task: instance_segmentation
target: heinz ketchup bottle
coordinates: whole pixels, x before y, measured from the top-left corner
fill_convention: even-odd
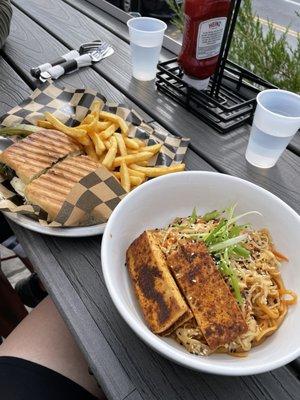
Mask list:
[[[184,8],[185,20],[183,42],[181,51],[179,56],[178,61],[184,72],[183,80],[189,84],[200,90],[206,90],[208,85],[210,76],[215,72],[223,36],[231,1],[229,0],[184,0]]]

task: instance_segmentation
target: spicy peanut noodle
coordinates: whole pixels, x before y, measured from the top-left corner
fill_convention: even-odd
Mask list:
[[[213,212],[201,217],[195,215],[185,218],[178,218],[165,229],[159,231],[159,241],[162,251],[166,254],[175,248],[180,240],[202,240],[212,245],[207,247],[212,250],[212,254],[220,271],[227,272],[222,276],[235,294],[249,330],[244,334],[238,337],[235,341],[218,348],[215,352],[227,353],[238,356],[245,356],[251,348],[260,344],[278,329],[285,317],[289,306],[296,303],[297,297],[295,293],[285,288],[279,269],[282,261],[289,260],[275,249],[270,233],[267,229],[255,230],[248,226],[235,224],[239,217],[233,217],[234,206],[229,213],[229,217],[225,218],[223,212]],[[173,337],[186,348],[189,352],[200,355],[207,355],[212,353],[203,336],[195,320],[193,320],[180,327],[173,333]],[[223,239],[224,247],[221,243]]]

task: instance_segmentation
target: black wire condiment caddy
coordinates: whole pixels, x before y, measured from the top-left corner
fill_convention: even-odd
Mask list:
[[[251,121],[256,105],[256,95],[262,90],[270,88],[275,88],[275,86],[252,73],[246,69],[229,60],[228,55],[240,7],[241,0],[232,0],[230,10],[225,29],[216,70],[209,83],[207,90],[202,91],[198,90],[186,83],[183,79],[184,72],[178,64],[176,58],[159,63],[156,84],[158,89],[167,95],[221,133],[226,133],[246,123]]]

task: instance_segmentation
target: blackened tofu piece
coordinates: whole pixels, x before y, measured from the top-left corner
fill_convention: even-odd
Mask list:
[[[133,284],[140,305],[146,322],[150,329],[155,333],[163,335],[168,333],[172,330],[172,326],[178,321],[187,320],[187,316],[190,311],[177,286],[167,266],[165,258],[161,250],[157,244],[153,234],[149,231],[145,231],[142,235],[137,238],[129,247],[126,254],[126,262]]]
[[[167,259],[168,265],[181,291],[185,297],[210,348],[213,350],[220,346],[227,344],[235,340],[239,336],[247,331],[247,326],[236,300],[219,271],[205,244],[201,242],[182,242],[176,250],[167,255]]]

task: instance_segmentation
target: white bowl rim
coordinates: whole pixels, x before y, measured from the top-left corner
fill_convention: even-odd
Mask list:
[[[284,207],[297,219],[300,225],[300,215],[281,199],[267,190],[255,184],[243,179],[229,175],[211,171],[184,171],[155,178],[138,187],[127,195],[118,205],[114,210],[110,217],[105,229],[102,241],[101,249],[102,269],[106,286],[113,302],[122,317],[136,334],[147,344],[153,349],[176,363],[188,368],[195,370],[214,374],[230,376],[239,376],[252,375],[267,372],[285,365],[300,356],[300,343],[298,348],[274,361],[268,361],[261,365],[258,363],[252,366],[243,366],[243,368],[238,364],[231,366],[218,365],[218,363],[208,365],[205,361],[206,357],[196,356],[182,352],[176,349],[162,340],[159,336],[152,333],[146,325],[139,322],[128,312],[125,304],[119,299],[117,290],[115,288],[108,272],[109,268],[104,267],[109,265],[109,256],[106,251],[106,243],[110,239],[109,234],[111,225],[113,225],[121,208],[126,207],[126,203],[134,196],[135,196],[148,185],[156,184],[161,181],[168,179],[173,179],[178,175],[205,175],[210,176],[215,175],[219,175],[229,180],[239,181],[251,187],[272,198]]]

